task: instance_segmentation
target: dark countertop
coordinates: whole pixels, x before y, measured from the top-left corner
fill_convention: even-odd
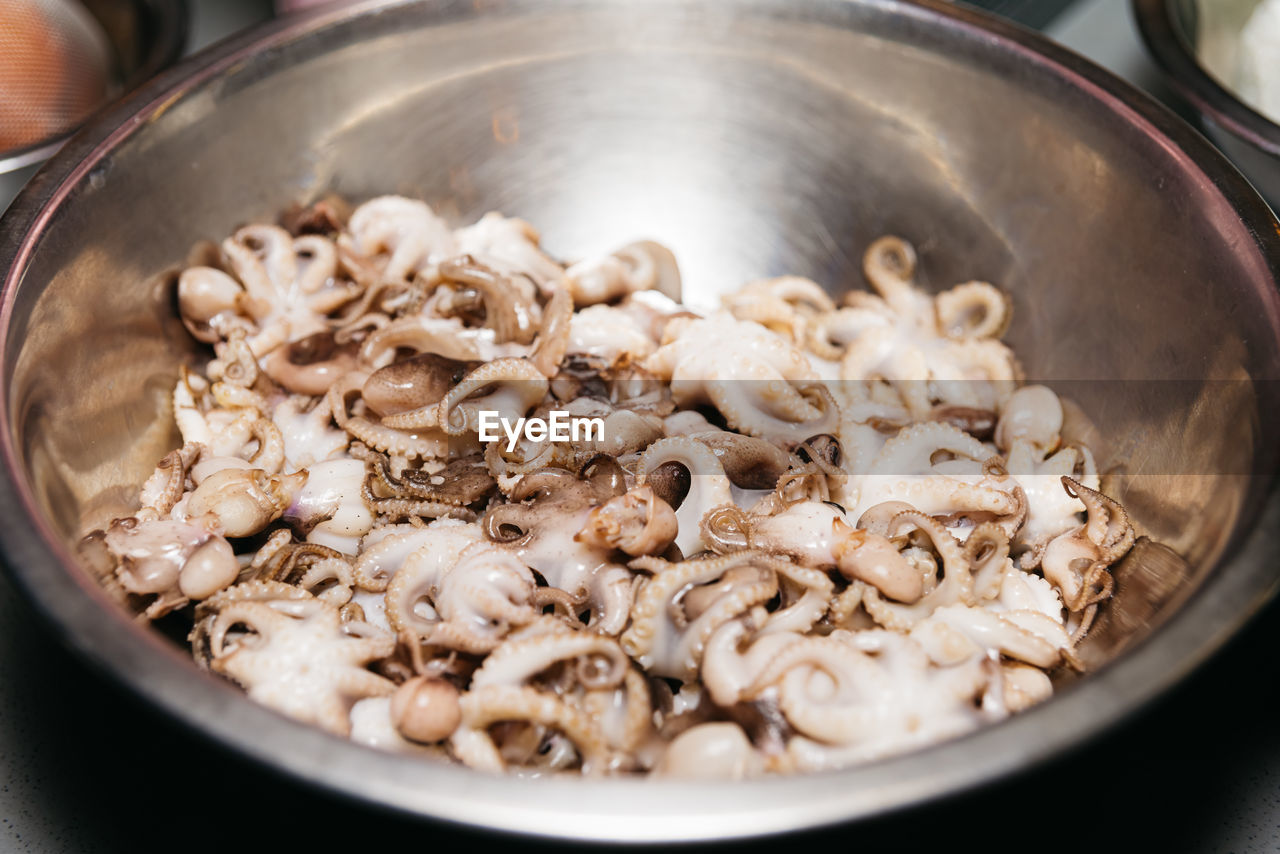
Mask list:
[[[483,836],[376,812],[303,787],[242,761],[152,712],[82,664],[25,608],[6,579],[0,580],[0,851],[139,851],[158,847],[226,851],[275,848],[300,851],[398,847],[401,840],[432,849],[477,845]],[[1280,851],[1280,721],[1272,698],[1280,683],[1280,603],[1274,603],[1217,657],[1170,694],[1093,743],[1036,770],[975,793],[877,821],[743,846],[839,846],[840,850],[943,850],[943,846],[1027,851],[1104,850],[1260,852]],[[1139,47],[1122,0],[1082,0],[1048,29],[1056,38],[1145,87],[1153,87],[1155,78]],[[266,0],[193,0],[196,47],[268,13]]]

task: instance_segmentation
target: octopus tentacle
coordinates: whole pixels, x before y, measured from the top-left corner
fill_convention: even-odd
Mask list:
[[[808,340],[808,349],[820,358],[830,361],[841,361],[851,345],[873,329],[884,328],[892,324],[894,314],[879,298],[863,294],[870,301],[862,307],[844,307],[816,318],[811,327]]]
[[[835,306],[829,295],[816,282],[800,276],[786,276],[751,282],[738,291],[722,298],[723,305],[738,319],[756,322],[798,344],[804,344],[809,335],[809,327],[815,318],[834,311]]]
[[[310,591],[320,599],[341,606],[351,599],[355,584],[354,571],[346,556],[334,549],[314,543],[284,544],[275,550],[257,569],[256,579],[281,581],[294,584]]]
[[[335,384],[328,393],[328,402],[336,424],[358,441],[377,451],[411,459],[424,459],[444,456],[448,447],[448,437],[440,431],[431,430],[415,431],[399,430],[381,423],[376,423],[363,416],[350,414],[347,401],[348,396],[360,390],[365,379],[364,375],[352,374]]]
[[[941,558],[943,577],[935,588],[913,604],[900,604],[883,600],[873,586],[864,592],[864,606],[870,615],[885,628],[897,631],[905,631],[940,607],[956,603],[974,604],[973,581],[970,564],[962,546],[945,527],[934,519],[918,511],[906,511],[895,516],[889,525],[890,538],[903,536],[912,525],[926,536]]]
[[[573,318],[573,301],[568,292],[563,289],[554,293],[543,310],[542,326],[529,358],[538,371],[550,379],[555,375],[569,347],[571,326]]]
[[[522,301],[517,299],[519,292],[512,284],[509,278],[468,255],[442,262],[439,267],[440,276],[448,282],[464,285],[478,292],[483,300],[485,312],[485,325],[494,330],[497,343],[512,341],[522,344],[531,344],[538,329],[534,324],[536,304],[532,299]]]
[[[422,202],[401,197],[383,196],[362,204],[351,214],[347,232],[341,242],[363,258],[378,258],[381,262],[378,275],[385,280],[403,281],[415,273],[433,275],[433,262],[455,254],[455,240],[444,221]]]
[[[549,631],[523,636],[509,637],[491,653],[472,677],[472,688],[501,684],[512,685],[521,684],[560,661],[594,659],[593,664],[603,661],[604,671],[589,677],[593,689],[616,687],[623,679],[630,665],[629,659],[614,640],[594,634],[562,629],[557,626]]]
[[[937,295],[934,300],[937,311],[938,323],[942,332],[952,338],[998,338],[1007,330],[1011,315],[1008,298],[1002,292],[987,282],[971,281],[956,286]]]
[[[827,610],[835,585],[825,571],[796,565],[787,560],[772,558],[766,562],[777,573],[781,587],[786,595],[781,608],[771,614],[768,621],[761,631],[766,633],[783,631],[804,632],[812,628]]]
[[[367,538],[353,566],[355,582],[361,589],[373,592],[385,592],[392,579],[400,576],[402,568],[407,579],[416,573],[430,571],[435,584],[447,568],[453,565],[468,546],[481,541],[482,535],[479,525],[452,519],[440,519],[420,529],[409,525],[393,526],[385,529],[380,539],[373,541]],[[416,565],[427,562],[429,567],[425,569]]]
[[[390,322],[375,331],[366,338],[360,350],[360,363],[370,367],[380,367],[390,362],[398,351],[410,350],[418,354],[432,354],[456,361],[465,362],[478,361],[484,357],[480,338],[474,330],[469,331],[455,318],[444,319],[413,314]]]
[[[390,694],[395,684],[364,668],[369,662],[392,654],[395,639],[380,634],[358,637],[345,631],[336,606],[312,597],[288,601],[241,600],[219,602],[208,629],[209,667],[241,684],[254,699],[293,717],[343,735],[350,731],[349,704],[355,699]],[[254,639],[229,640],[231,629],[246,625],[254,634]],[[298,656],[303,655],[308,666],[298,667]]]
[[[612,690],[592,690],[587,692],[582,700],[583,709],[594,720],[607,722],[616,721],[612,727],[607,725],[603,727],[606,740],[612,750],[628,754],[635,753],[644,743],[652,728],[652,712],[651,695],[646,678],[635,668],[628,666],[624,673],[621,686]],[[620,716],[617,712],[618,693],[622,694],[623,709]]]
[[[893,311],[899,315],[910,318],[932,317],[933,311],[929,298],[918,290],[912,283],[917,264],[916,250],[906,240],[892,236],[877,238],[864,253],[863,268],[865,276]]]
[[[998,594],[1004,571],[1009,566],[1010,538],[1004,529],[995,523],[984,523],[977,526],[968,536],[964,545],[964,554],[970,565],[973,578],[974,595],[980,601],[993,598]]]
[[[558,698],[524,686],[490,685],[466,692],[461,698],[462,722],[450,741],[455,754],[466,764],[484,770],[498,771],[505,770],[506,765],[486,728],[495,723],[506,721],[526,722],[556,729],[569,738],[579,752],[584,774],[601,773],[607,769],[610,751],[607,742],[598,726],[586,712]]]
[[[1066,607],[1073,612],[1085,611],[1111,595],[1113,580],[1107,567],[1128,552],[1135,539],[1135,532],[1125,512],[1118,503],[1064,475],[1061,482],[1068,494],[1079,498],[1087,508],[1086,522],[1082,527],[1062,534],[1049,541],[1039,559],[1039,564],[1046,578],[1061,590]]]
[[[729,555],[691,560],[675,564],[653,557],[636,558],[631,564],[632,568],[650,571],[654,574],[640,585],[632,611],[632,623],[620,638],[624,650],[653,674],[688,680],[696,673],[707,640],[719,626],[770,600],[778,591],[777,574],[767,557],[757,552],[740,552]],[[707,595],[699,595],[699,587],[705,587]]]
[[[1099,548],[1099,560],[1109,564],[1114,562],[1131,548],[1135,538],[1135,532],[1126,512],[1119,503],[1098,491],[1089,488],[1065,475],[1062,479],[1064,489],[1074,497],[1078,497],[1085,505],[1087,514],[1084,534]]]
[[[486,363],[469,373],[436,405],[388,416],[382,420],[386,426],[405,429],[440,428],[451,434],[479,431],[480,410],[492,410],[513,423],[524,416],[545,397],[548,387],[546,378],[531,362],[522,358],[499,358]]]
[[[198,443],[185,443],[182,448],[172,451],[163,458],[152,475],[143,486],[140,498],[143,507],[150,508],[159,516],[167,516],[174,506],[183,495],[188,471],[205,450],[204,446]]]
[[[909,426],[887,441],[864,474],[849,478],[856,497],[852,513],[858,516],[872,507],[887,501],[901,500],[929,515],[986,514],[1011,520],[1018,519],[1022,505],[1010,486],[993,476],[973,477],[969,473],[981,476],[992,454],[980,441],[947,422],[929,422]],[[940,456],[951,457],[950,461],[934,463]]]
[[[590,306],[614,300],[636,291],[653,289],[679,302],[681,291],[681,278],[674,257],[668,249],[649,240],[623,246],[610,254],[574,263],[565,272],[565,290],[577,306]]]
[[[293,237],[280,227],[268,225],[256,225],[243,228],[222,243],[222,249],[237,277],[244,285],[246,294],[245,307],[256,319],[262,319],[270,312],[279,288],[286,287],[295,280],[297,268]]]
[[[731,503],[730,481],[714,451],[701,442],[684,437],[659,440],[650,445],[641,456],[637,469],[637,480],[640,485],[649,485],[660,499],[675,508],[678,530],[675,541],[683,554],[691,555],[706,548],[700,529],[701,521],[712,508]],[[688,483],[684,497],[678,499],[677,478]]]

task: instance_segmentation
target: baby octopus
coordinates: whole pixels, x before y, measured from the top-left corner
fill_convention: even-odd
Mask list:
[[[208,263],[180,274],[176,303],[187,330],[210,348],[205,365],[183,367],[172,394],[180,444],[141,486],[136,510],[84,535],[78,551],[108,591],[142,620],[186,620],[195,661],[271,709],[362,744],[496,773],[732,778],[830,769],[925,746],[1008,716],[1052,696],[1055,669],[1081,666],[1075,650],[1116,585],[1111,572],[1137,534],[1125,508],[1104,493],[1092,452],[1065,434],[1062,401],[1050,387],[1024,384],[1014,353],[999,340],[1011,321],[1011,300],[992,284],[973,280],[931,294],[915,283],[916,253],[904,239],[883,236],[866,248],[863,273],[871,288],[840,295],[798,275],[752,281],[704,314],[687,310],[674,254],[646,240],[564,263],[548,254],[530,224],[494,213],[456,230],[422,201],[386,196],[348,210],[331,200],[234,233]],[[486,441],[482,412],[510,422],[547,420],[557,413],[601,420],[604,434]]]

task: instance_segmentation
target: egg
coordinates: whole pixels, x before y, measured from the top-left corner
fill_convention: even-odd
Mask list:
[[[0,23],[0,152],[31,146],[73,129],[107,98],[111,81],[111,55],[108,41],[100,25],[79,4],[63,0],[9,0]]]

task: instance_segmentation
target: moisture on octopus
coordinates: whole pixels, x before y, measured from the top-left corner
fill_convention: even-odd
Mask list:
[[[338,202],[322,202],[275,225],[246,226],[222,243],[219,264],[183,271],[176,294],[184,325],[215,354],[202,371],[183,370],[172,399],[183,442],[143,485],[137,512],[83,538],[80,552],[108,588],[146,619],[186,613],[195,660],[270,708],[372,747],[440,757],[490,771],[733,777],[834,768],[946,740],[1048,698],[1053,668],[1077,665],[1073,651],[1111,587],[1109,569],[1135,538],[1124,509],[1101,493],[1089,449],[1062,441],[1063,405],[1048,387],[1022,384],[1014,355],[1001,341],[1009,303],[993,285],[970,281],[933,296],[912,284],[916,257],[906,241],[884,236],[865,249],[864,274],[877,293],[854,291],[838,302],[812,280],[790,276],[750,282],[705,316],[684,309],[673,255],[653,242],[565,266],[547,256],[529,224],[494,213],[453,231],[423,202],[383,196],[346,213]],[[513,420],[559,412],[602,420],[603,434],[573,442],[480,442],[478,423],[486,410]]]

